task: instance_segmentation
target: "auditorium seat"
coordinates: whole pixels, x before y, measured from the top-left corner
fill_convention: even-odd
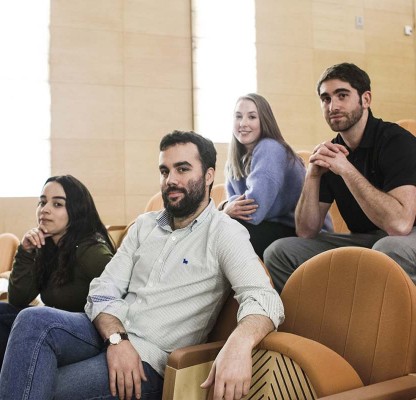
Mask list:
[[[416,288],[404,271],[388,256],[374,250],[357,247],[344,247],[322,253],[305,262],[290,277],[281,295],[285,308],[286,319],[276,332],[272,332],[263,339],[253,352],[252,382],[250,392],[246,398],[259,399],[314,399],[339,400],[344,399],[403,400],[416,398],[416,359]],[[219,336],[220,341],[176,350],[170,355],[166,371],[163,400],[190,398],[194,400],[207,399],[207,394],[198,387],[205,379],[213,362],[226,338]],[[229,308],[218,318],[217,325],[235,319],[237,306],[232,298],[225,306]]]

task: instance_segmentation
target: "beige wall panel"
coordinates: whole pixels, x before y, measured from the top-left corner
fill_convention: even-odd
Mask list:
[[[102,221],[106,225],[119,225],[126,224],[125,208],[126,204],[124,192],[118,195],[114,196],[99,196],[93,195],[94,201]]]
[[[156,193],[160,191],[159,185],[154,190],[151,195],[130,195],[126,196],[126,220],[125,225],[136,219],[139,215],[143,213],[148,202],[152,196]]]
[[[403,103],[388,101],[378,101],[377,98],[373,98],[372,104],[372,108],[374,115],[386,120],[395,122],[401,119],[416,119],[416,108],[414,103]]]
[[[369,57],[374,54],[379,55],[383,55],[393,57],[389,62],[394,62],[393,58],[398,57],[402,59],[406,59],[406,63],[413,62],[415,52],[413,43],[413,39],[411,36],[409,37],[403,35],[405,39],[399,39],[391,35],[389,36],[381,37],[373,35],[368,34],[366,37],[366,52]]]
[[[374,54],[397,56],[403,58],[415,59],[414,44],[414,40],[413,36],[406,36],[404,33],[404,26],[412,23],[409,19],[409,14],[401,14],[378,10],[366,10],[365,24],[366,38],[366,52],[368,56]]]
[[[320,1],[315,1],[313,8],[314,31],[313,36],[314,42],[313,46],[317,49],[323,49],[335,51],[354,52],[365,52],[364,30],[355,28],[355,16],[364,16],[364,10],[360,7],[354,7],[342,2],[338,2],[331,4]]]
[[[411,14],[413,10],[412,9],[412,0],[363,0],[364,7],[367,9],[375,9],[387,11],[391,12],[395,12],[407,14]]]
[[[414,62],[410,62],[406,59],[395,58],[393,61],[390,57],[380,56],[373,56],[368,58],[367,67],[372,83],[373,97],[385,101],[390,101],[393,99],[398,102],[416,104],[416,78]]]
[[[150,196],[158,190],[159,186],[159,141],[150,142],[136,141],[125,141],[125,164],[126,196],[136,195],[143,195]]]
[[[130,86],[125,88],[125,136],[127,140],[140,140],[153,142],[162,138],[165,134],[170,132],[175,129],[184,130],[188,130],[192,129],[192,116],[189,111],[192,107],[191,91],[182,89],[156,88],[138,87]]]
[[[256,1],[256,19],[262,22],[256,25],[256,42],[261,43],[276,44],[280,45],[304,47],[312,45],[313,32],[312,27],[312,20],[310,16],[312,12],[312,5],[311,0],[291,1],[262,0],[260,3]]]
[[[310,84],[312,80],[313,57],[313,53],[312,49],[258,44],[257,49],[258,93],[264,93],[262,92],[285,94],[310,94]]]
[[[58,83],[51,84],[51,105],[52,127],[51,131],[54,138],[77,139],[75,138],[98,139],[116,139],[120,140],[124,138],[123,93],[123,88],[119,86],[112,86]]]
[[[357,29],[355,25],[355,16],[364,16],[364,9],[362,1],[358,0],[355,2],[348,2],[336,0],[332,1],[318,0],[313,0],[312,16],[314,29],[331,31],[334,32],[341,32],[350,33],[356,31],[363,31],[363,29]],[[364,27],[366,26],[366,22],[364,18]]]
[[[86,139],[78,140],[52,139],[52,168],[53,174],[71,174],[82,181],[89,189],[94,196],[117,196],[125,193],[124,172],[124,145],[122,141],[108,140],[90,140]]]
[[[38,201],[38,198],[0,198],[0,224],[1,232],[10,232],[16,234],[21,239],[26,231],[35,226],[37,222],[35,214]],[[42,188],[40,186],[39,191],[39,195]]]
[[[226,143],[214,143],[215,147],[217,151],[216,171],[214,184],[218,184],[223,183],[225,182],[225,178],[224,173],[226,158],[227,160],[228,144]]]
[[[321,3],[328,6],[335,5],[340,5],[338,4],[342,3],[342,5],[350,7],[362,7],[363,5],[363,0],[345,0],[341,2],[338,0],[312,0],[313,3]]]
[[[63,27],[51,27],[50,58],[50,78],[51,82],[64,82],[97,84],[120,85],[123,83],[123,36],[122,32],[100,30],[82,29],[78,29]]]
[[[56,26],[65,26],[81,28],[115,30],[121,31],[123,26],[123,0],[51,0],[51,25]]]
[[[318,98],[312,95],[305,96],[277,94],[272,94],[264,93],[271,106],[283,136],[288,143],[296,149],[308,149],[315,146],[317,143],[315,118],[316,114],[316,110],[320,111],[319,106]]]
[[[183,37],[189,38],[191,17],[190,5],[191,1],[176,0],[172,0],[164,2],[159,1],[139,0],[128,0],[124,2],[124,22],[125,31],[130,32]]]
[[[189,38],[181,38],[169,36],[161,36],[131,33],[125,33],[125,84],[129,86],[134,86],[167,88],[191,89],[192,85],[191,56],[191,43]]]

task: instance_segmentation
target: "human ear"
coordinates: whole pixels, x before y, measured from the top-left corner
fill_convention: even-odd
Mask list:
[[[214,181],[215,175],[215,170],[211,167],[209,168],[208,168],[205,174],[205,178],[206,184],[207,186],[211,185]]]

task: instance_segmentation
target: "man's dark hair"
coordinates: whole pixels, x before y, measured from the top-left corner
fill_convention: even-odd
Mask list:
[[[205,174],[209,167],[215,170],[216,160],[216,150],[212,141],[192,131],[187,132],[185,131],[174,130],[174,131],[168,134],[163,137],[160,143],[160,151],[163,151],[172,146],[177,144],[181,144],[192,143],[196,145],[198,149],[200,160],[202,164],[203,173]]]
[[[354,64],[350,63],[341,63],[332,66],[326,69],[321,76],[317,84],[317,91],[320,96],[320,88],[322,83],[328,80],[337,79],[342,81],[347,82],[355,89],[356,89],[360,97],[367,91],[371,91],[371,82],[369,77],[367,73],[358,67]]]

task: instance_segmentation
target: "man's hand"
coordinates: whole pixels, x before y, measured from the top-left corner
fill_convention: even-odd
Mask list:
[[[241,320],[230,336],[214,362],[206,382],[202,383],[201,388],[206,389],[214,385],[214,393],[213,400],[237,400],[248,394],[250,387],[252,371],[252,350],[258,342],[264,338],[274,327],[273,323],[268,317],[260,315],[248,315]]]
[[[128,340],[125,340],[116,345],[110,345],[107,350],[107,359],[109,375],[110,391],[113,396],[118,396],[122,400],[130,400],[134,394],[137,399],[141,399],[141,381],[146,379],[141,359],[139,355]]]
[[[232,202],[228,202],[224,208],[224,212],[234,219],[238,219],[246,221],[250,221],[252,218],[249,216],[254,213],[258,207],[254,199],[245,199],[245,195],[241,195]]]
[[[342,170],[349,164],[350,164],[346,158],[349,153],[345,147],[341,145],[332,143],[331,141],[327,141],[316,146],[310,159],[310,171],[311,175],[316,176],[320,176],[329,170],[333,172],[338,175],[340,175]]]
[[[206,390],[214,384],[214,391],[213,400],[219,400],[223,399],[228,400],[239,399],[248,394],[250,387],[252,371],[252,365],[251,348],[246,346],[238,348],[232,345],[228,346],[226,344],[218,355],[205,382],[200,387]]]

